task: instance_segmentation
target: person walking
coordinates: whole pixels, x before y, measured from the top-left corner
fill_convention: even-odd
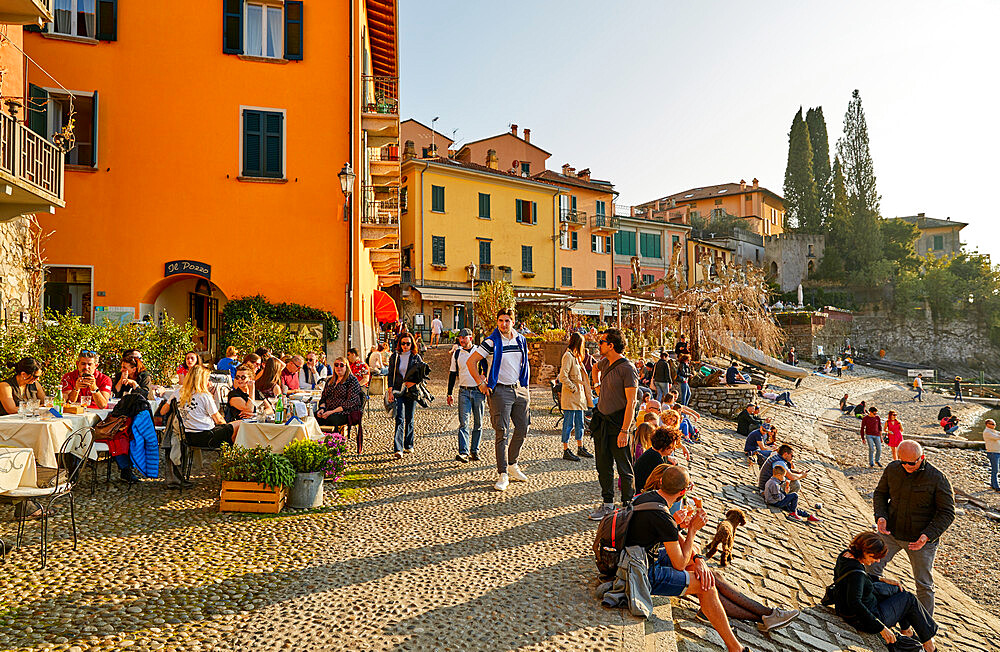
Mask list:
[[[458,453],[455,460],[464,463],[479,460],[478,452],[482,433],[482,425],[485,414],[486,397],[477,387],[477,381],[470,373],[466,363],[476,350],[472,340],[472,331],[464,327],[458,334],[458,345],[451,355],[451,360],[447,401],[448,407],[453,404],[452,394],[457,380],[459,386],[458,405],[459,414]],[[480,360],[479,369],[483,375],[487,371],[485,361]],[[471,449],[469,438],[469,421],[472,416]]]
[[[996,422],[992,419],[986,419],[983,435],[987,457],[989,461],[991,470],[990,481],[991,488],[996,491],[1000,491],[1000,482],[998,482],[998,475],[1000,475],[1000,433],[996,429]]]
[[[431,346],[437,346],[440,342],[440,338],[443,328],[443,324],[439,316],[435,314],[431,324]]]
[[[902,441],[902,425],[898,419],[896,410],[889,410],[886,421],[884,425],[884,440],[891,450],[893,460],[898,460],[898,447]]]
[[[592,416],[591,430],[594,437],[595,459],[602,495],[603,504],[590,514],[589,519],[599,521],[614,510],[614,464],[617,468],[621,484],[622,504],[629,504],[634,494],[634,477],[632,453],[629,436],[634,420],[638,380],[638,375],[634,366],[623,354],[626,344],[623,334],[617,329],[607,329],[601,335],[597,343],[603,358],[594,368],[593,381],[598,390],[598,405]]]
[[[686,353],[678,355],[678,366],[676,374],[677,382],[679,386],[679,401],[681,405],[688,405],[691,399],[691,391],[689,381],[692,374],[690,363],[690,355]]]
[[[584,349],[582,336],[575,331],[570,336],[566,350],[562,357],[558,379],[561,384],[560,405],[563,415],[562,443],[563,447],[563,460],[579,461],[581,457],[594,457],[583,446],[584,412],[593,406],[583,364]],[[575,455],[569,448],[570,434],[575,430],[578,450]]]
[[[869,567],[869,573],[877,579],[896,554],[902,550],[907,553],[914,575],[917,599],[930,615],[934,613],[933,563],[940,538],[955,519],[954,493],[947,476],[927,461],[920,444],[912,440],[903,440],[899,447],[899,460],[891,462],[885,469],[873,494],[873,505],[877,528],[888,548],[887,556]]]
[[[658,361],[654,364],[653,373],[653,384],[656,391],[656,399],[661,402],[670,390],[671,377],[670,377],[669,356],[667,350],[661,350]]]
[[[412,453],[415,445],[415,435],[413,422],[415,407],[415,398],[403,395],[397,398],[394,393],[413,386],[417,383],[403,381],[412,365],[423,363],[421,357],[414,350],[414,338],[409,332],[402,332],[396,342],[395,349],[390,356],[385,400],[387,405],[395,404],[394,453],[397,459],[402,458],[404,453]]]
[[[877,464],[881,469],[881,438],[882,426],[881,419],[877,414],[878,410],[875,406],[868,409],[868,414],[863,417],[860,428],[860,433],[863,441],[867,442],[868,448],[868,452],[869,468],[873,468]]]
[[[956,376],[954,382],[954,391],[955,395],[954,400],[957,402],[964,402],[962,394],[962,390],[961,385],[962,379],[960,376]]]
[[[497,491],[507,490],[510,480],[525,482],[527,478],[516,462],[528,430],[530,398],[528,386],[530,372],[526,338],[514,329],[515,313],[513,308],[502,308],[497,313],[497,326],[468,359],[466,365],[470,373],[476,381],[480,392],[487,396],[492,424],[495,432],[496,465],[499,478],[494,486]],[[488,371],[485,375],[478,370],[479,361],[486,359]]]
[[[913,388],[916,393],[911,399],[911,401],[917,401],[922,402],[922,391],[923,387],[922,374],[918,374],[913,383]]]

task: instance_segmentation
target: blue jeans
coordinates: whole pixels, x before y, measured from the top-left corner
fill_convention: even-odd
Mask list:
[[[918,401],[922,402],[922,388],[915,388],[916,394],[910,399],[914,401]]]
[[[953,434],[958,430],[959,426],[959,424],[957,424],[945,430],[946,434]]]
[[[964,402],[963,400],[963,396],[960,388],[955,394],[954,401],[959,402]]]
[[[684,594],[690,583],[690,575],[685,571],[679,571],[674,568],[664,549],[660,548],[655,562],[649,566],[648,575],[651,595],[659,595],[676,597]]]
[[[571,433],[575,428],[577,441],[582,445],[583,434],[584,414],[584,410],[563,410],[564,418],[562,432],[562,444],[568,444]]]
[[[414,446],[414,441],[415,437],[413,420],[415,407],[415,401],[411,399],[400,398],[396,398],[395,403],[395,419],[394,452],[400,452],[405,449],[412,449]]]
[[[881,436],[870,436],[866,435],[865,438],[868,448],[869,466],[872,466],[876,464],[880,464],[881,452]]]
[[[925,642],[931,639],[937,632],[938,628],[931,616],[916,598],[914,594],[908,591],[902,590],[878,601],[876,610],[883,623],[889,627],[896,625],[901,629],[913,628],[919,641]]]
[[[799,517],[805,518],[809,516],[809,513],[803,510],[797,509],[798,498],[798,494],[794,492],[786,494],[785,498],[776,503],[772,504],[772,506],[792,513],[796,513]]]
[[[993,489],[1000,490],[1000,483],[998,483],[998,475],[1000,475],[1000,452],[987,452],[986,454],[990,464],[991,469],[990,484]]]
[[[468,425],[470,414],[472,417],[472,435],[471,452],[477,454],[482,433],[482,424],[484,419],[486,396],[476,388],[461,387],[459,391],[458,399],[459,417],[458,444],[459,454],[466,455],[470,454],[469,441],[469,430]]]
[[[654,381],[654,385],[656,389],[657,396],[656,397],[658,401],[662,401],[670,390],[670,382],[662,382]]]
[[[786,391],[779,394],[775,399],[775,404],[779,401],[783,401],[786,406],[795,407],[795,406],[790,397],[790,391]]]
[[[679,384],[680,388],[678,400],[682,405],[686,406],[689,404],[691,397],[691,390],[688,381],[682,381]]]

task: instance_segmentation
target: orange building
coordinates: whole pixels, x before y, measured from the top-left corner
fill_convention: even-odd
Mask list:
[[[219,346],[219,311],[230,297],[261,294],[272,301],[300,303],[333,312],[352,346],[367,346],[373,338],[373,290],[399,281],[398,187],[399,183],[396,0],[228,0],[187,5],[182,21],[153,3],[63,0],[43,33],[25,35],[25,51],[66,88],[56,86],[36,69],[29,72],[32,128],[48,139],[74,115],[76,143],[67,156],[65,187],[68,207],[42,225],[55,231],[45,248],[52,271],[45,295],[45,306],[94,318],[189,318],[199,330],[197,348],[214,354]]]
[[[492,150],[496,153],[498,166],[501,171],[515,173],[525,177],[537,174],[545,169],[545,164],[551,154],[530,142],[530,129],[523,129],[523,136],[518,135],[518,125],[512,124],[509,132],[467,143],[458,149],[455,158],[466,163],[479,163],[486,160],[488,152]]]
[[[669,222],[698,225],[699,219],[709,221],[716,216],[732,215],[744,222],[743,228],[761,236],[776,235],[784,233],[784,216],[783,197],[761,186],[756,178],[749,185],[744,181],[690,189],[636,206],[640,210],[648,211],[652,217],[661,216]]]

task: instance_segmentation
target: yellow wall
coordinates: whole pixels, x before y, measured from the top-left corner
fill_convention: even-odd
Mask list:
[[[706,255],[714,260],[722,260],[729,264],[734,260],[734,251],[711,243],[690,239],[687,242],[689,265],[687,275],[687,280],[689,287],[707,280],[704,267],[700,263],[702,258]]]

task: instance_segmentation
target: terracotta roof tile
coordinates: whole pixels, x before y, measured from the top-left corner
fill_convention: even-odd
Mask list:
[[[567,176],[557,172],[549,170],[545,170],[531,177],[537,180],[554,183],[571,185],[596,191],[614,193],[613,185],[609,182],[597,180],[588,181],[579,177],[571,176]]]

